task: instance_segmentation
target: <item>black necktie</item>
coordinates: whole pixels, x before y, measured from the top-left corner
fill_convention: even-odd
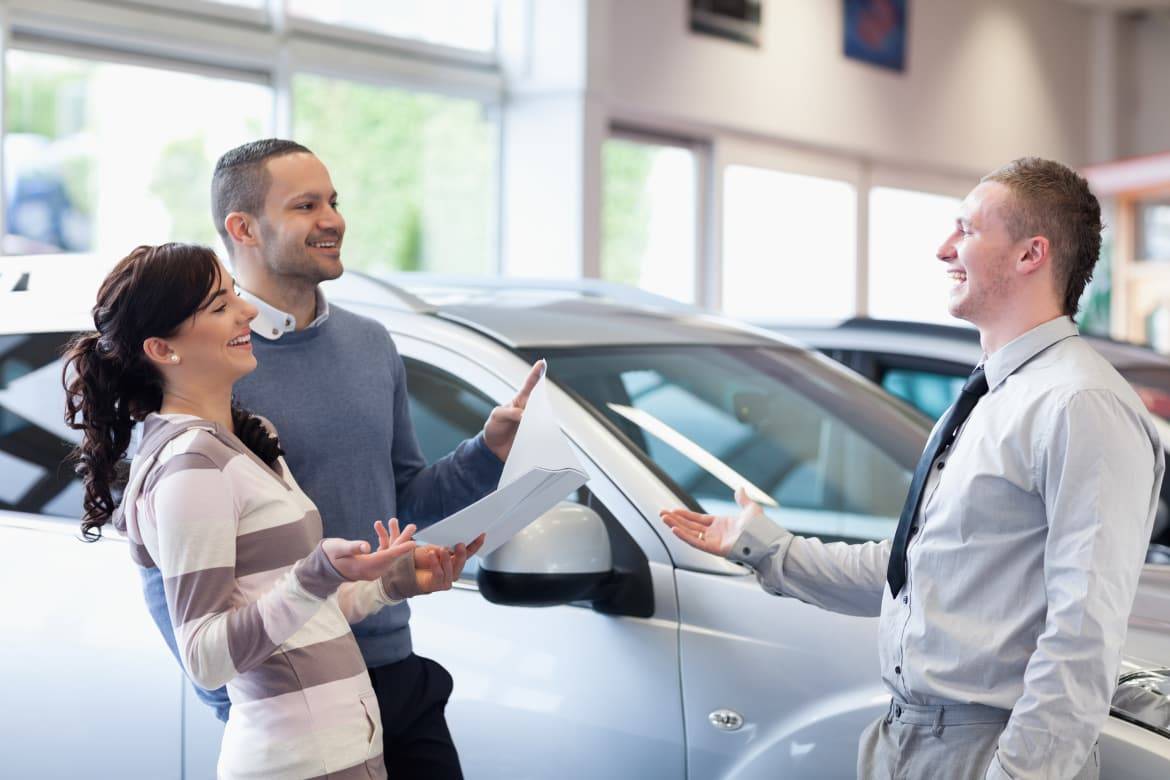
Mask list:
[[[938,427],[929,441],[918,463],[894,538],[887,575],[887,580],[893,596],[897,596],[905,583],[907,575],[907,564],[906,555],[909,539],[917,529],[915,519],[929,473],[936,458],[950,446],[957,431],[967,419],[978,401],[989,390],[983,368],[977,368],[970,376],[961,391],[959,397],[949,410],[943,424]]]

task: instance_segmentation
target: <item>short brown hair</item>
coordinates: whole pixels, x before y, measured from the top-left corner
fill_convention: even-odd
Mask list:
[[[1102,224],[1100,205],[1083,177],[1061,163],[1036,157],[1023,157],[1015,160],[983,177],[982,182],[994,181],[1005,185],[1012,193],[1012,205],[1004,214],[1005,222],[1014,240],[1041,234],[1049,240],[1054,264],[1055,278],[1063,296],[1063,312],[1071,317],[1077,313],[1084,288],[1090,280],[1100,253]]]
[[[218,159],[212,178],[211,195],[213,217],[216,228],[230,256],[234,250],[225,225],[226,215],[236,211],[257,215],[261,213],[272,180],[266,169],[266,162],[270,159],[294,153],[311,153],[309,149],[296,142],[280,139],[263,139],[244,144],[228,151]]]

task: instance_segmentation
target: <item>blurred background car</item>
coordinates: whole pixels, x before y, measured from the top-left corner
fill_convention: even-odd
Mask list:
[[[957,396],[967,377],[984,356],[977,329],[968,327],[854,317],[835,326],[787,324],[772,325],[780,333],[810,345],[876,383],[936,421]],[[1170,448],[1170,359],[1146,347],[1085,334],[1084,338],[1127,379],[1145,404],[1161,435],[1164,447]],[[1170,564],[1170,479],[1162,484],[1161,498],[1147,559],[1149,563]]]

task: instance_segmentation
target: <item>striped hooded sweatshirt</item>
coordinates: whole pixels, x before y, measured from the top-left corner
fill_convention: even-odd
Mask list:
[[[190,416],[152,414],[146,419],[142,443],[131,464],[130,480],[113,523],[128,537],[134,562],[160,570],[184,669],[196,684],[211,689],[226,684],[233,705],[223,738],[217,773],[222,778],[385,778],[382,730],[377,700],[350,625],[395,602],[402,578],[389,575],[376,582],[348,582],[333,566],[322,548],[322,520],[281,459],[270,469],[232,433],[216,423]],[[406,554],[397,569],[413,565],[413,557]]]

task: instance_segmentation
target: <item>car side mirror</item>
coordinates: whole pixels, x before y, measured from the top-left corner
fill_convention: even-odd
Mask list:
[[[530,607],[559,605],[579,601],[594,601],[605,598],[611,591],[614,578],[612,549],[604,521],[596,511],[588,507],[565,501],[547,512],[507,542],[482,558],[477,575],[479,590],[488,601],[499,604]]]

